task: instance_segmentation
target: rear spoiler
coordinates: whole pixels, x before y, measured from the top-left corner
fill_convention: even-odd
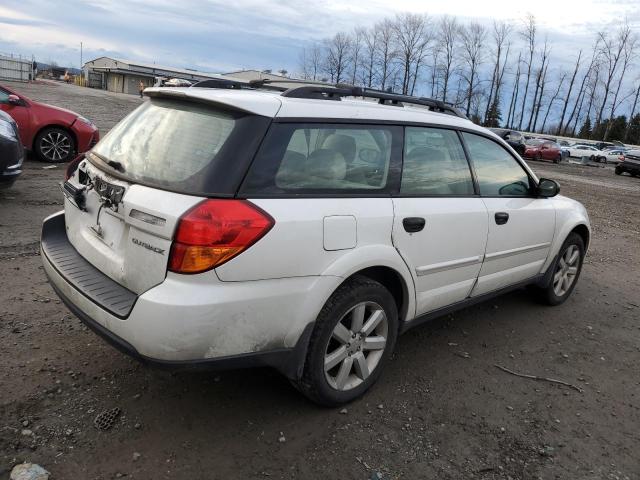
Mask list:
[[[202,95],[197,93],[199,89],[195,91],[187,88],[152,87],[144,90],[144,95],[154,98],[165,98],[178,99],[191,102],[211,105],[226,110],[242,113],[262,116],[274,118],[281,106],[281,102],[277,96],[253,96],[249,97],[243,96],[239,96],[237,90],[215,90],[212,95],[212,90],[203,90],[207,95]]]

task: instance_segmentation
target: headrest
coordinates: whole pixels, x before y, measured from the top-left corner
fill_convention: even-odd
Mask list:
[[[340,153],[330,149],[323,148],[313,151],[310,155],[307,162],[308,168],[308,175],[324,179],[341,180],[345,178],[347,169],[344,156]]]
[[[331,149],[342,154],[346,162],[350,164],[355,160],[356,150],[356,143],[354,138],[348,135],[340,134],[332,134],[323,142],[323,147],[327,149]]]

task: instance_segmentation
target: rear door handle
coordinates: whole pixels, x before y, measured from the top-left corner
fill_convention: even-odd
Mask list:
[[[406,232],[413,233],[421,231],[424,227],[426,223],[425,219],[421,217],[408,217],[403,219],[402,223],[404,228]]]
[[[507,223],[509,218],[509,214],[505,212],[496,212],[494,217],[497,225],[503,225]]]

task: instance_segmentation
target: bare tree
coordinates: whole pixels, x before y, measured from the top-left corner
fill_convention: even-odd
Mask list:
[[[325,67],[325,71],[330,77],[332,83],[340,83],[345,77],[351,52],[351,40],[348,35],[343,32],[339,32],[325,42],[326,54]]]
[[[440,50],[437,44],[431,50],[431,64],[432,62],[430,80],[431,94],[431,98],[436,98],[438,95],[438,70]]]
[[[313,44],[312,46],[302,49],[299,60],[299,64],[301,72],[301,78],[309,80],[318,80],[322,68],[323,58],[323,48],[317,44]]]
[[[536,103],[532,108],[535,108],[535,115],[533,120],[532,129],[533,131],[537,131],[537,124],[539,115],[542,105],[543,97],[547,79],[547,74],[549,65],[548,62],[544,68],[544,71],[541,78],[540,87],[540,91],[538,99]]]
[[[604,111],[611,92],[611,88],[621,59],[623,56],[628,42],[631,36],[631,30],[628,24],[624,23],[620,28],[613,39],[609,36],[607,32],[598,32],[601,47],[600,56],[605,69],[604,88],[602,101],[596,117],[596,125],[601,123]]]
[[[545,128],[550,111],[559,95],[561,89],[563,85],[566,78],[566,73],[563,73],[560,78],[558,82],[557,88],[550,100],[544,117],[542,125],[540,129],[540,132],[544,133]]]
[[[441,53],[441,59],[440,70],[442,78],[442,97],[443,101],[447,101],[447,96],[449,92],[450,81],[455,68],[456,50],[456,42],[460,28],[456,18],[446,15],[441,18],[438,27],[438,42]]]
[[[380,79],[380,88],[384,90],[387,86],[390,79],[395,73],[395,69],[394,62],[397,57],[397,54],[394,43],[394,31],[393,24],[388,18],[379,23],[375,27],[378,31],[378,37],[377,62]]]
[[[379,29],[374,27],[374,28],[364,30],[363,43],[364,44],[362,76],[362,84],[369,88],[372,88],[376,75],[376,57],[378,50]]]
[[[398,59],[399,67],[402,73],[402,94],[408,94],[415,83],[420,66],[422,65],[427,47],[430,43],[432,38],[429,27],[429,21],[427,16],[423,15],[409,13],[397,14],[393,23],[394,39],[396,43],[398,51]]]
[[[494,54],[494,66],[490,86],[484,118],[486,124],[489,111],[494,102],[493,98],[495,93],[496,99],[499,99],[498,95],[499,85],[498,87],[501,72],[504,72],[504,64],[506,64],[506,58],[501,71],[502,55],[505,42],[506,42],[511,32],[512,28],[509,24],[503,21],[499,22],[494,21],[492,35],[495,47]]]
[[[597,39],[593,47],[591,60],[582,78],[581,84],[571,113],[566,123],[565,129],[569,128],[571,123],[574,118],[576,123],[574,124],[573,131],[575,130],[585,96],[585,89],[589,78],[592,74],[593,69],[598,64],[599,56],[598,54],[599,50],[599,39]]]
[[[629,116],[629,120],[627,126],[625,130],[624,142],[627,142],[629,137],[630,132],[633,118],[634,117],[640,95],[640,82],[635,88],[635,92],[634,101],[633,101]]]
[[[606,142],[610,133],[616,109],[624,99],[620,100],[619,95],[623,81],[626,77],[627,70],[635,54],[635,50],[637,38],[629,29],[629,35],[625,36],[624,46],[622,56],[622,62],[617,85],[613,94],[609,116],[606,129],[603,138]]]
[[[462,72],[462,76],[466,82],[467,86],[466,91],[466,116],[470,114],[472,99],[475,97],[478,80],[478,70],[483,60],[483,48],[486,35],[486,29],[480,24],[472,21],[468,26],[461,28],[462,48],[462,59],[466,67]]]
[[[529,55],[527,65],[527,70],[525,87],[522,100],[520,118],[518,128],[520,131],[522,128],[522,123],[525,112],[525,108],[531,76],[535,46],[537,27],[535,18],[532,14],[528,14],[525,19],[524,27],[521,35],[525,41],[528,47],[528,51]]]
[[[352,85],[356,85],[357,81],[357,77],[361,64],[362,60],[361,55],[363,50],[364,38],[366,34],[364,28],[355,28],[353,34],[351,38],[351,67],[352,71],[351,82]]]
[[[521,53],[519,53],[517,63],[516,61],[517,69],[515,75],[514,84],[512,92],[506,124],[506,126],[511,127],[515,124],[515,106],[517,102],[521,72]]]
[[[545,39],[544,47],[541,52],[541,65],[536,75],[536,83],[533,100],[532,100],[530,116],[527,127],[527,131],[532,131],[532,126],[535,131],[535,122],[533,122],[534,115],[539,109],[539,103],[542,97],[541,87],[543,91],[543,84],[544,75],[546,75],[546,71],[548,64],[550,51],[547,39]],[[538,100],[538,95],[540,92],[540,100]]]
[[[557,135],[560,135],[562,131],[565,116],[570,99],[574,84],[576,76],[578,72],[582,55],[582,50],[580,50],[578,55],[572,77],[565,98],[558,126],[556,132]],[[562,81],[560,82],[559,87],[560,88],[564,80],[564,76]],[[547,113],[548,116],[548,110]]]

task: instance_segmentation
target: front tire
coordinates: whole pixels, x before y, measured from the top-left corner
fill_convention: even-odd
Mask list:
[[[585,250],[584,242],[581,236],[573,231],[567,238],[561,247],[560,252],[551,268],[553,272],[549,285],[538,290],[540,300],[544,303],[554,306],[562,304],[571,294],[576,285],[581,272]]]
[[[52,163],[58,163],[71,161],[75,156],[75,142],[71,134],[62,128],[53,127],[45,129],[37,135],[34,144],[34,150],[38,158],[42,161]]]
[[[350,402],[364,394],[377,380],[394,349],[398,331],[398,319],[397,306],[391,293],[381,284],[367,277],[358,276],[339,287],[328,300],[318,316],[310,341],[302,377],[295,385],[303,394],[316,403],[326,406],[336,406]]]
[[[620,175],[624,172],[623,171],[621,168],[617,167],[615,169],[615,173],[616,175]]]

